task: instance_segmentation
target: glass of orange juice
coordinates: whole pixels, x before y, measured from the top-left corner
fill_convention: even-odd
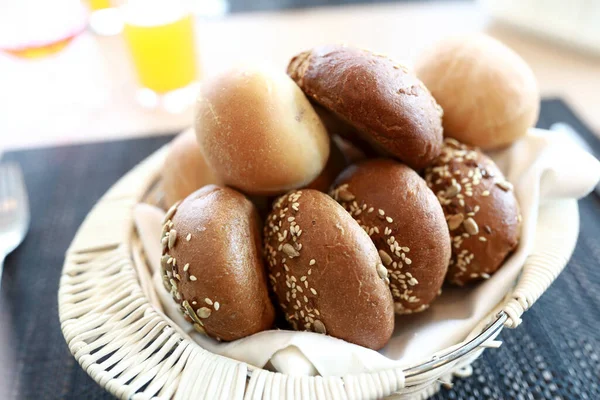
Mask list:
[[[168,111],[183,111],[193,100],[195,83],[197,76],[197,65],[194,35],[194,19],[183,1],[171,0],[130,0],[121,7],[124,20],[124,36],[130,50],[133,62],[141,87],[137,97],[143,106],[154,107],[162,103]]]

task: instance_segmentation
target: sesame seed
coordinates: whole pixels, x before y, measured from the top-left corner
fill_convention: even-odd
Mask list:
[[[206,304],[211,305],[213,305],[213,303],[211,299],[209,298],[205,298],[204,300]]]
[[[291,216],[292,217],[288,217],[287,221],[290,222],[294,221],[295,219],[295,217]]]
[[[485,237],[481,236],[479,238],[480,241],[484,242],[488,241],[487,240]]]
[[[370,207],[367,212],[370,213],[372,213],[374,211],[374,207]]]
[[[197,280],[196,276],[192,275],[191,274],[189,278],[191,281],[195,281]]]
[[[186,263],[183,268],[183,271],[186,272],[188,271],[189,267],[189,263]]]
[[[314,288],[310,288],[310,290],[313,295],[317,295],[317,292]]]
[[[413,262],[412,261],[410,258],[406,257],[405,256],[404,261],[407,265],[409,265]]]
[[[307,275],[311,275],[312,269],[309,269],[307,273],[309,274]]]
[[[385,268],[383,264],[378,264],[376,268],[378,274],[380,278],[384,279],[388,277],[388,272],[386,268]]]
[[[392,223],[393,221],[393,219],[392,218],[388,216],[387,218],[386,216],[386,220],[388,223]]]
[[[214,308],[217,312],[218,311],[220,307],[220,303],[218,302],[214,302]]]
[[[482,196],[485,197],[489,196],[490,194],[489,190],[485,190],[482,192]]]
[[[191,239],[191,233],[187,233],[189,234],[186,236],[186,241],[188,241],[188,243]]]
[[[378,211],[379,215],[384,216],[385,214],[384,210],[380,209],[378,209]]]

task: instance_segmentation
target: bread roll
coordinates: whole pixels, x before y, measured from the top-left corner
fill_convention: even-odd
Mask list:
[[[421,56],[416,67],[417,74],[427,87],[444,110],[443,124],[445,136],[449,136],[467,144],[489,149],[505,146],[526,134],[527,129],[535,125],[539,114],[540,100],[536,79],[531,69],[521,57],[497,40],[481,34],[449,38],[443,40]]]
[[[386,276],[377,251],[368,236],[344,209],[327,195],[314,190],[292,191],[277,200],[264,228],[265,255],[269,266],[269,278],[272,288],[287,319],[294,329],[325,333],[338,338],[373,349],[378,349],[384,346],[391,336],[394,325],[393,303],[390,292],[384,280]]]
[[[422,83],[404,67],[383,56],[363,50],[340,46],[322,46],[300,54],[293,58],[288,67],[288,73],[312,101],[318,103],[355,128],[360,135],[362,140],[366,141],[378,151],[398,158],[413,168],[423,168],[440,153],[442,141],[441,109]]]
[[[309,183],[305,188],[316,190],[327,193],[331,185],[340,173],[344,170],[347,165],[346,159],[336,142],[332,140],[330,144],[330,154],[327,162],[323,170],[316,179]]]
[[[194,324],[196,330],[219,340],[232,341],[272,327],[274,319],[274,310],[269,298],[265,270],[261,258],[262,248],[260,238],[260,221],[253,204],[241,194],[232,189],[208,185],[190,195],[181,204],[176,203],[166,214],[162,237],[163,251],[161,262],[165,284],[187,319]]]
[[[511,184],[506,181],[502,173],[491,159],[477,149],[464,145],[449,137],[445,142],[442,153],[425,172],[425,178],[429,187],[433,190],[441,204],[445,214],[452,241],[452,256],[447,277],[452,284],[463,285],[472,281],[489,278],[503,263],[506,258],[517,246],[520,234],[521,217],[517,201]]]
[[[389,274],[390,286],[394,300],[396,314],[406,314],[425,310],[440,292],[446,274],[451,253],[449,234],[443,211],[436,197],[421,177],[409,167],[389,159],[372,159],[350,166],[339,176],[334,185],[331,194],[356,220],[372,239]]]
[[[177,135],[172,141],[161,172],[162,178],[162,185],[166,203],[168,207],[181,200],[198,189],[209,184],[218,184],[219,180],[214,174],[212,170],[206,163],[198,145],[193,127],[189,128]]]
[[[317,177],[324,167],[329,155],[329,140],[326,130],[306,97],[293,81],[283,72],[262,68],[236,68],[206,81],[202,85],[197,104],[195,128],[199,144],[208,163],[225,184],[235,187],[249,194],[262,195],[277,194],[306,185]]]

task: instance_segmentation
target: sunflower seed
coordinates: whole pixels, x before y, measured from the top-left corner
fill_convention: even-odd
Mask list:
[[[389,266],[393,261],[389,254],[383,250],[379,250],[379,255],[381,259],[386,266]]]
[[[446,190],[445,195],[446,198],[452,198],[456,196],[461,190],[461,185],[458,183],[454,183]]]
[[[349,202],[355,200],[355,197],[352,193],[345,189],[340,189],[338,192],[338,196],[340,200],[347,202]]]
[[[291,244],[287,243],[283,245],[282,250],[288,257],[292,258],[297,257],[300,255],[299,253]]]
[[[199,333],[207,335],[205,329],[201,326],[199,324],[195,323],[193,326],[195,330]]]
[[[319,320],[315,320],[313,325],[316,333],[326,334],[326,329],[324,324]]]
[[[449,217],[448,222],[448,226],[449,230],[454,230],[458,228],[463,222],[464,218],[463,214],[456,214]]]
[[[201,318],[207,318],[211,315],[211,311],[210,309],[206,307],[203,307],[197,310],[197,315]]]
[[[163,222],[163,224],[168,222],[173,216],[177,210],[177,208],[180,203],[181,202],[176,202],[167,212],[164,217]]]
[[[168,247],[170,251],[174,246],[176,242],[177,238],[177,232],[175,229],[171,229],[169,232],[168,241]]]
[[[509,191],[513,189],[513,185],[510,182],[506,181],[498,181],[494,183],[504,191]]]
[[[478,226],[474,219],[472,218],[467,218],[467,219],[463,221],[463,225],[466,231],[469,235],[474,235],[478,234],[479,230]]]

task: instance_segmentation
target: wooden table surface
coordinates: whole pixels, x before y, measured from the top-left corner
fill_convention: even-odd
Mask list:
[[[198,20],[196,32],[198,50],[203,76],[208,76],[236,63],[249,62],[267,62],[283,69],[292,55],[315,45],[329,43],[345,43],[374,50],[411,63],[424,48],[447,35],[468,32],[485,32],[505,42],[524,58],[534,70],[543,96],[559,96],[566,100],[595,132],[600,135],[600,60],[496,24],[489,19],[476,2],[440,2],[381,4],[239,14],[211,20]],[[0,150],[151,135],[186,128],[192,121],[192,109],[179,114],[170,114],[162,110],[145,110],[135,100],[137,82],[122,36],[100,37],[87,32],[74,40],[68,48],[54,56],[38,60],[19,60],[0,53]]]

